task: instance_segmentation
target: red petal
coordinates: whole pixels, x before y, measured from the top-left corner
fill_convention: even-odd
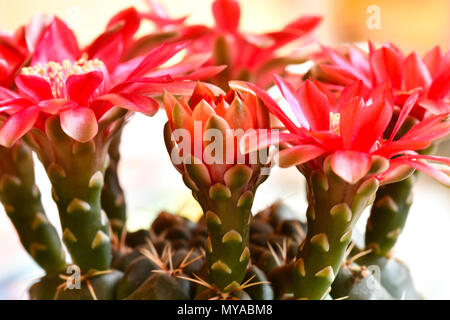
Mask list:
[[[49,83],[45,80],[39,76],[31,75],[19,74],[16,78],[15,82],[17,86],[20,93],[26,96],[32,100],[37,103],[42,100],[48,100],[53,98],[52,90]]]
[[[388,46],[384,46],[377,50],[371,55],[371,59],[372,67],[376,81],[379,84],[385,83],[391,81],[392,85],[396,88],[400,88],[401,84],[401,55],[392,48]]]
[[[392,141],[403,123],[413,107],[416,103],[422,91],[418,89],[415,93],[408,97],[402,108],[394,128],[388,141]]]
[[[277,130],[266,130],[261,130],[250,131],[246,132],[242,138],[241,143],[241,150],[244,154],[253,152],[258,150],[265,149],[273,145],[278,145],[282,143],[287,142],[298,140],[300,138],[296,134],[284,133]]]
[[[142,76],[150,72],[150,71],[166,62],[170,59],[177,53],[184,49],[187,44],[183,42],[182,43],[168,44],[165,43],[149,52],[138,66],[128,75],[127,79],[129,79]]]
[[[61,127],[66,134],[75,140],[84,143],[89,141],[95,137],[98,131],[98,125],[97,120],[94,113],[91,109],[84,107],[77,107],[62,112],[60,115],[60,119]]]
[[[330,109],[328,100],[325,94],[320,91],[309,79],[300,88],[297,93],[297,100],[312,130],[330,130]]]
[[[341,112],[340,123],[340,130],[344,145],[345,148],[364,152],[368,152],[374,144],[382,135],[391,119],[393,110],[392,106],[385,100],[384,95],[374,99],[371,105],[364,105],[361,99],[355,98],[344,106]]]
[[[0,144],[7,147],[11,147],[13,144],[30,130],[32,129],[39,115],[39,109],[36,107],[30,107],[22,110],[14,114],[8,118],[0,129]]]
[[[289,118],[282,110],[274,100],[263,90],[251,83],[242,81],[231,81],[229,84],[233,89],[238,90],[242,90],[246,91],[250,90],[254,92],[264,103],[270,112],[272,112],[286,127],[291,133],[300,133],[299,129]]]
[[[194,90],[191,96],[189,104],[191,108],[191,109],[195,108],[200,101],[204,100],[209,104],[213,105],[216,99],[216,98],[214,94],[205,84],[198,82],[196,85]]]
[[[426,89],[431,85],[432,79],[430,74],[424,62],[420,58],[417,53],[414,52],[407,57],[404,62],[403,71],[403,86],[406,90],[410,90],[421,87],[421,88]]]
[[[76,38],[72,31],[63,21],[56,17],[55,17],[43,35],[37,46],[36,50],[33,56],[31,64],[41,63],[45,64],[51,61],[57,62],[61,62],[64,60],[76,61],[80,56],[80,52]]]
[[[218,28],[231,33],[235,33],[239,25],[240,13],[240,7],[238,1],[234,0],[215,0],[212,5],[212,9],[216,24]]]
[[[159,110],[159,105],[157,101],[153,98],[140,95],[130,94],[126,94],[124,93],[120,94],[110,93],[97,98],[97,100],[109,101],[114,105],[128,110],[142,113],[148,116],[152,116]]]
[[[442,58],[442,54],[440,49],[439,46],[436,46],[426,54],[423,60],[427,67],[432,77],[436,76],[442,66],[441,67]]]
[[[99,71],[92,71],[87,73],[79,74],[72,75],[67,79],[65,84],[67,89],[67,92],[71,100],[76,101],[79,105],[84,106],[88,106],[88,103],[92,100],[92,96],[102,83],[103,81],[103,73]]]
[[[314,145],[299,145],[280,151],[278,154],[278,159],[276,160],[281,168],[285,168],[302,164],[316,158],[324,153],[324,150]]]
[[[369,154],[360,152],[352,151],[338,151],[331,156],[331,167],[334,173],[335,173],[345,181],[351,184],[355,184],[369,172],[371,164],[371,157]]]

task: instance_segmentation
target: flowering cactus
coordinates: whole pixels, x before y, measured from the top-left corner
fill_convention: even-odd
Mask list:
[[[243,80],[252,81],[261,86],[265,87],[271,84],[271,72],[282,73],[287,65],[302,62],[305,58],[298,55],[282,56],[277,55],[276,51],[295,41],[307,38],[321,22],[321,17],[313,15],[300,17],[290,23],[280,30],[262,34],[255,34],[245,33],[239,30],[239,23],[241,12],[239,2],[235,0],[215,0],[212,5],[212,11],[215,23],[214,27],[196,26],[186,26],[181,19],[167,21],[167,15],[165,14],[157,19],[157,12],[161,12],[161,8],[153,9],[150,18],[154,20],[163,21],[172,26],[168,29],[180,33],[180,37],[194,39],[189,49],[193,52],[213,53],[213,58],[208,62],[212,65],[228,65],[227,70],[207,80],[224,89],[228,89],[228,80]]]
[[[408,127],[430,115],[437,114],[447,114],[450,110],[450,91],[448,73],[450,66],[450,52],[444,55],[439,47],[435,47],[422,58],[414,52],[406,56],[392,44],[386,44],[376,50],[369,41],[369,54],[354,46],[349,46],[347,50],[348,57],[335,50],[324,46],[318,58],[319,63],[314,74],[323,83],[341,86],[352,83],[357,80],[361,80],[366,88],[371,89],[382,83],[389,83],[393,89],[393,98],[396,105],[400,107],[404,104],[408,93],[418,88],[422,90],[418,100],[411,110],[402,130],[397,133],[397,138],[406,132]],[[365,234],[367,248],[371,248],[375,256],[387,256],[395,244],[403,229],[413,200],[412,189],[418,174],[415,175],[401,182],[384,186],[379,191],[370,215]],[[431,153],[436,145],[431,145],[428,149],[419,150],[423,154]],[[386,133],[388,136],[393,126],[389,126]],[[399,109],[396,109],[394,119],[398,116]]]
[[[165,139],[168,151],[175,166],[182,175],[185,183],[192,191],[195,198],[200,204],[204,212],[209,232],[209,237],[205,245],[211,279],[221,292],[231,292],[237,289],[243,280],[250,257],[249,246],[249,226],[251,219],[251,209],[256,189],[268,176],[261,171],[266,164],[262,164],[258,161],[252,162],[249,156],[243,156],[235,143],[235,133],[239,130],[248,130],[268,127],[268,115],[263,105],[253,96],[230,91],[227,95],[217,97],[204,85],[198,84],[189,100],[185,99],[178,100],[166,93],[164,97],[164,104],[169,120],[165,127]],[[212,146],[220,142],[215,151],[209,155]],[[212,134],[217,134],[216,141],[211,142]],[[184,131],[182,140],[178,141]],[[189,142],[183,141],[189,137]]]
[[[163,45],[150,51],[147,56],[133,64],[125,63],[117,66],[111,74],[103,61],[97,58],[96,54],[105,54],[96,40],[90,48],[97,48],[96,52],[89,61],[82,56],[72,32],[59,18],[54,18],[43,35],[32,58],[32,66],[23,68],[15,80],[17,91],[2,89],[10,98],[2,102],[0,110],[9,115],[0,129],[0,144],[10,147],[20,138],[27,134],[26,140],[38,154],[46,169],[54,188],[54,198],[59,207],[64,234],[63,238],[75,262],[85,271],[92,269],[103,270],[108,269],[111,258],[107,218],[100,205],[99,199],[103,184],[108,146],[111,141],[120,130],[129,111],[136,111],[152,116],[158,109],[158,103],[152,98],[143,94],[152,91],[152,84],[172,81],[171,75],[148,77],[142,77],[147,73],[166,61],[183,48],[183,44]],[[177,88],[182,88],[183,82],[178,79]]]
[[[447,135],[450,131],[450,123],[444,121],[447,115],[433,116],[413,127],[398,140],[383,139],[383,133],[390,122],[393,112],[393,107],[388,100],[385,86],[373,91],[367,98],[361,94],[362,82],[348,86],[342,94],[337,105],[331,105],[326,95],[309,80],[296,91],[280,78],[276,78],[278,86],[294,112],[301,127],[299,127],[286,116],[278,105],[263,91],[253,84],[238,82],[234,82],[235,86],[247,88],[254,91],[264,102],[272,113],[282,121],[289,133],[278,142],[289,142],[290,146],[279,152],[278,164],[282,167],[296,166],[307,179],[309,208],[307,212],[308,226],[306,238],[300,247],[296,261],[293,267],[294,281],[293,288],[296,298],[320,299],[326,296],[338,271],[351,237],[354,226],[363,210],[372,202],[379,185],[404,179],[409,175],[404,167],[411,167],[427,173],[446,185],[450,185],[450,180],[447,174],[422,161],[429,160],[450,164],[449,160],[444,158],[420,155],[414,152],[427,146],[434,140]],[[417,92],[408,98],[391,134],[393,138],[418,98]],[[267,147],[267,142],[263,140],[258,147]]]

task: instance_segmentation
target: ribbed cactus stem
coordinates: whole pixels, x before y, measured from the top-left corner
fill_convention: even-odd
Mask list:
[[[373,178],[360,181],[354,184],[350,184],[340,179],[330,169],[325,172],[318,170],[311,173],[308,180],[308,196],[309,206],[307,212],[307,231],[306,238],[300,246],[297,258],[294,267],[294,274],[293,289],[296,299],[306,299],[315,300],[322,299],[329,293],[330,287],[341,265],[347,248],[351,240],[353,229],[363,210],[371,201],[378,187],[378,181]]]
[[[186,165],[186,172],[184,176],[185,183],[192,189],[194,196],[201,205],[205,215],[209,236],[206,242],[205,248],[211,279],[222,292],[230,292],[238,288],[243,280],[250,257],[249,244],[249,228],[252,216],[251,211],[255,191],[260,179],[259,168],[253,169],[245,165],[236,165],[228,169],[224,175],[224,183],[216,183],[211,185],[206,169],[202,164]]]
[[[109,222],[105,213],[101,208],[101,193],[103,186],[107,155],[107,148],[102,141],[102,137],[99,133],[94,139],[84,143],[77,142],[67,136],[61,129],[59,118],[56,116],[46,121],[46,139],[52,143],[49,150],[38,149],[38,155],[45,167],[52,185],[53,198],[57,205],[59,212],[63,234],[63,239],[72,257],[74,263],[80,267],[83,272],[87,272],[92,269],[97,270],[109,270],[111,259],[111,243],[109,233]]]
[[[373,249],[372,254],[380,256],[386,256],[394,246],[405,225],[412,202],[412,190],[416,177],[416,173],[410,177],[402,181],[383,186],[378,190],[377,195],[371,210],[370,216],[367,223],[365,236],[366,248]]]
[[[44,209],[41,203],[39,190],[35,182],[34,171],[34,167],[31,150],[20,142],[8,150],[0,146],[0,199],[19,236],[23,246],[36,262],[48,273],[55,273],[64,269],[65,265],[65,254],[56,230],[46,217]]]
[[[120,132],[112,141],[108,152],[110,161],[105,173],[104,182],[101,199],[102,203],[102,207],[105,211],[110,221],[113,232],[120,238],[122,231],[125,226],[127,217],[126,212],[125,196],[118,177],[118,164],[120,160],[120,152],[119,150],[121,138]]]

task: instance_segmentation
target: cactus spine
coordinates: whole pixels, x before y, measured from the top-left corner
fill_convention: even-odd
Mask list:
[[[0,199],[8,215],[15,227],[21,241],[24,247],[37,263],[48,273],[53,273],[61,271],[65,266],[65,254],[56,230],[46,217],[45,212],[40,200],[40,192],[35,182],[34,171],[34,167],[31,150],[20,142],[9,149],[0,147]]]

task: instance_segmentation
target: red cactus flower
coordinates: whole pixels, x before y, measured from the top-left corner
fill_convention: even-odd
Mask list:
[[[115,16],[110,23],[120,20],[118,24],[108,29],[83,51],[79,48],[75,36],[65,23],[58,18],[54,18],[42,35],[31,60],[31,66],[23,68],[15,79],[16,91],[12,91],[4,87],[0,88],[1,95],[0,112],[9,115],[0,130],[0,144],[10,146],[33,127],[43,130],[45,121],[50,115],[60,114],[61,125],[67,135],[80,142],[89,141],[97,132],[97,122],[113,105],[152,116],[158,109],[158,103],[146,94],[158,93],[162,84],[166,83],[168,89],[179,90],[193,88],[192,84],[186,83],[185,79],[197,79],[211,76],[222,68],[199,68],[203,60],[197,59],[196,63],[188,65],[185,61],[165,70],[157,69],[187,45],[184,43],[163,45],[152,50],[146,55],[121,63],[121,48],[126,46],[130,36],[137,30],[139,17],[134,9],[130,9]],[[192,68],[198,69],[187,76]]]
[[[263,168],[269,169],[267,164],[259,155],[267,157],[267,150],[262,151],[258,156],[251,158],[240,153],[239,145],[245,131],[267,128],[269,121],[267,110],[254,95],[230,91],[224,96],[217,96],[204,85],[199,84],[189,98],[177,100],[169,94],[164,94],[164,103],[169,120],[165,127],[165,142],[173,163],[183,176],[183,180],[190,189],[203,210],[209,234],[206,246],[206,254],[211,280],[221,292],[230,292],[235,290],[243,280],[250,256],[249,245],[249,231],[253,198],[258,187],[267,177],[268,172],[263,172]]]
[[[14,81],[14,76],[27,61],[34,50],[45,29],[50,22],[48,17],[38,14],[33,17],[29,24],[22,26],[15,31],[14,34],[0,33],[0,86],[8,87],[12,85]]]
[[[450,72],[450,51],[443,55],[439,47],[435,47],[422,58],[415,51],[406,56],[392,44],[386,44],[376,50],[373,45],[369,42],[369,54],[354,46],[349,46],[346,55],[325,46],[319,56],[327,61],[319,63],[319,68],[322,73],[319,79],[327,83],[331,83],[344,86],[361,79],[367,89],[373,89],[382,84],[388,82],[393,87],[396,105],[402,106],[411,91],[417,88],[421,88],[422,92],[411,114],[422,120],[425,110],[432,114],[442,114],[450,111]]]
[[[255,96],[249,94],[230,91],[224,96],[217,96],[205,85],[198,83],[189,100],[185,98],[177,100],[167,92],[164,96],[164,104],[168,118],[171,132],[175,132],[179,129],[186,130],[191,140],[187,150],[180,147],[181,161],[188,157],[193,157],[207,166],[212,182],[223,182],[225,170],[238,163],[238,159],[243,156],[240,151],[239,144],[239,136],[232,137],[236,130],[243,130],[241,138],[246,130],[267,128],[269,124],[267,111]],[[209,144],[204,139],[208,129],[220,130],[223,149],[217,150],[214,159],[205,159],[205,150]],[[250,164],[248,156],[239,163]],[[182,161],[176,167],[182,169]],[[259,163],[252,163],[258,166]]]
[[[281,73],[286,65],[295,63],[302,60],[295,56],[280,57],[276,54],[277,50],[296,40],[310,36],[312,31],[318,26],[321,20],[320,16],[303,16],[290,23],[278,31],[261,34],[253,34],[245,33],[239,30],[239,23],[241,11],[238,1],[234,0],[215,0],[212,5],[212,10],[215,22],[214,27],[196,26],[189,26],[179,23],[174,23],[171,29],[182,33],[184,37],[188,36],[194,40],[190,49],[194,52],[215,52],[210,64],[215,65],[227,64],[228,68],[225,72],[209,80],[223,88],[227,88],[229,80],[235,79],[250,80],[261,86],[265,87],[271,83],[270,71]]]
[[[389,139],[384,139],[383,134],[391,120],[393,112],[393,107],[387,98],[385,86],[379,87],[368,95],[362,95],[363,82],[357,82],[344,89],[336,106],[330,105],[329,99],[315,84],[308,80],[296,92],[287,82],[276,76],[277,85],[288,102],[298,121],[300,128],[291,120],[268,94],[253,84],[241,82],[233,82],[233,87],[241,87],[252,90],[262,99],[269,109],[285,126],[289,134],[280,135],[279,141],[262,141],[259,147],[267,147],[267,144],[288,142],[291,146],[279,152],[279,165],[283,167],[304,165],[316,169],[321,167],[325,158],[331,155],[331,169],[345,181],[352,184],[369,175],[373,158],[385,162],[385,168],[374,176],[382,182],[387,182],[391,180],[393,172],[397,172],[406,165],[427,173],[446,185],[450,185],[450,178],[447,174],[433,167],[424,161],[429,160],[449,164],[450,160],[446,158],[418,155],[416,151],[426,148],[432,141],[444,137],[450,133],[450,122],[445,121],[449,114],[431,116],[414,126],[398,140],[393,140],[420,95],[420,90],[408,97],[400,114]]]

